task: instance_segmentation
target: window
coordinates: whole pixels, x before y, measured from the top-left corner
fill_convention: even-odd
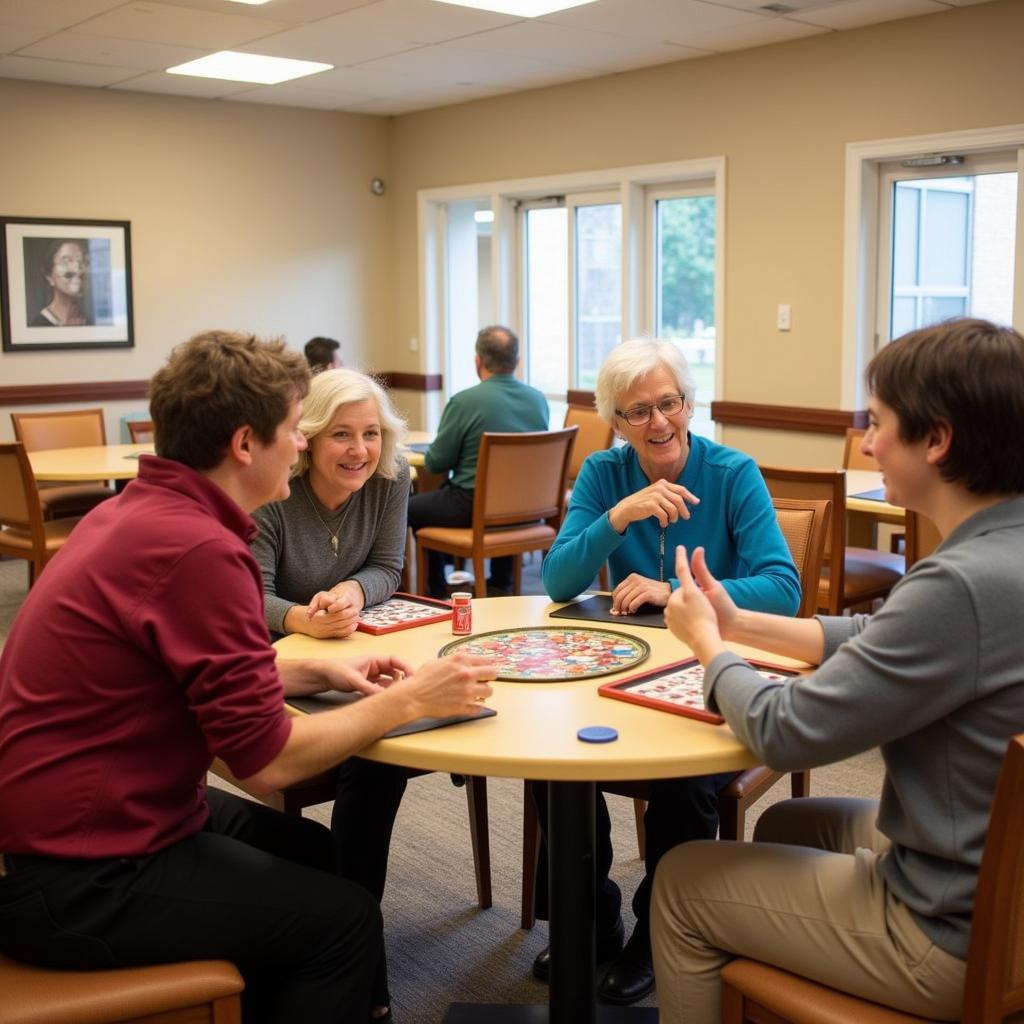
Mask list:
[[[446,395],[467,386],[460,379],[455,340],[467,332],[455,325],[476,315],[476,322],[503,322],[518,329],[523,343],[520,375],[548,396],[554,425],[561,423],[568,390],[593,390],[599,368],[610,350],[624,338],[645,335],[666,337],[676,341],[692,363],[698,383],[698,409],[693,429],[712,435],[709,407],[720,385],[723,350],[722,302],[724,159],[698,160],[421,191],[419,195],[423,356],[425,369],[435,369],[444,353]],[[463,206],[489,208],[495,219],[486,241],[488,274],[483,274],[484,250],[477,252],[473,284],[466,240],[452,235],[457,211]],[[435,420],[441,404],[427,399],[427,421]],[[486,303],[490,315],[482,319],[485,275],[491,284]]]

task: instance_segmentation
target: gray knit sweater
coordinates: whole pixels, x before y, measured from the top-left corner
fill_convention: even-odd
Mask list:
[[[397,478],[391,481],[375,474],[333,514],[320,504],[309,485],[298,478],[292,480],[290,498],[263,506],[252,514],[261,531],[251,547],[263,573],[266,621],[273,640],[283,635],[283,618],[291,606],[307,604],[315,593],[327,590],[345,580],[357,580],[364,593],[366,607],[388,599],[397,589],[404,560],[407,512],[410,482],[408,465],[403,458]],[[330,539],[340,525],[338,556],[332,552]]]
[[[943,950],[966,959],[977,878],[992,797],[1009,737],[1024,731],[1024,632],[1020,626],[1024,600],[1024,498],[1016,498],[977,513],[954,530],[934,554],[913,566],[876,615],[823,619],[826,659],[814,673],[784,685],[767,683],[733,654],[721,654],[711,662],[705,681],[705,701],[722,712],[740,740],[769,766],[786,771],[831,763],[876,746],[881,748],[886,770],[877,826],[893,843],[880,862],[880,872],[895,895],[908,906],[922,930]]]

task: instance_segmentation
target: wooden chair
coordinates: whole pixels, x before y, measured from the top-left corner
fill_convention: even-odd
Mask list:
[[[0,1024],[241,1024],[240,997],[245,984],[235,966],[225,961],[199,961],[109,970],[83,971],[56,970],[26,965],[0,954]]]
[[[44,520],[35,479],[24,446],[19,443],[0,444],[0,554],[25,559],[29,564],[29,588],[33,585],[47,563],[66,541],[80,517],[72,517]]]
[[[489,846],[489,832],[486,778],[473,776],[452,776],[453,782],[465,778],[465,784],[478,904],[481,909],[492,907],[492,883]],[[256,799],[286,814],[300,816],[305,807],[333,801],[335,797],[334,772],[324,772],[280,790],[261,796],[253,792],[235,777],[223,760],[216,758],[210,768],[212,773]],[[423,770],[407,769],[410,779],[431,773]]]
[[[102,408],[61,412],[11,413],[15,439],[23,444],[27,452],[62,448],[106,445],[106,436]],[[42,482],[37,486],[44,518],[49,519],[83,515],[104,500],[114,495],[115,491],[107,482],[99,481],[81,484],[65,484]]]
[[[993,801],[979,875],[972,920],[961,1021],[965,1024],[994,1024],[1024,1021],[1024,874],[1024,820],[1019,812],[1024,800],[1024,734],[1010,740]],[[754,960],[736,959],[723,969],[722,1024],[924,1024],[928,1020],[852,996]]]
[[[824,567],[820,578],[818,592],[818,608],[832,615],[841,615],[844,609],[869,604],[877,598],[884,598],[904,575],[905,562],[902,556],[860,547],[846,546],[845,470],[819,470],[761,466],[761,472],[773,497],[793,499],[814,499],[832,501],[830,521],[826,535]]]
[[[576,426],[558,431],[523,433],[484,433],[481,440],[474,498],[472,527],[424,527],[416,533],[418,587],[421,594],[428,593],[427,553],[431,550],[470,560],[473,566],[476,598],[486,597],[485,559],[514,555],[513,594],[521,592],[522,554],[528,551],[547,551],[552,545],[564,513],[566,478],[573,445],[578,430]]]
[[[579,427],[568,471],[565,504],[567,509],[570,500],[574,483],[586,458],[594,452],[605,450],[610,447],[614,438],[614,429],[602,419],[595,408],[588,406],[568,405],[563,427]],[[610,590],[607,564],[603,564],[599,572],[599,581],[600,589],[606,591]]]
[[[797,614],[802,618],[815,615],[817,600],[817,583],[823,559],[825,535],[832,504],[828,501],[805,499],[772,499],[780,526],[800,575],[802,598]],[[719,798],[719,837],[723,840],[741,840],[744,835],[746,810],[782,778],[784,774],[761,765],[739,773],[721,792]],[[528,781],[524,786],[523,847],[523,883],[521,899],[521,927],[531,929],[535,921],[534,906],[537,860],[539,852],[539,820]],[[601,784],[602,791],[632,797],[633,801],[639,856],[645,858],[644,814],[650,790],[646,780]],[[792,772],[791,791],[794,797],[808,796],[810,792],[810,771]]]
[[[154,430],[152,420],[127,420],[126,425],[131,439],[131,443],[136,444],[151,443],[154,439]]]
[[[930,554],[937,548],[943,539],[934,523],[929,519],[921,514],[907,509],[906,514],[906,567],[908,571],[913,564]]]

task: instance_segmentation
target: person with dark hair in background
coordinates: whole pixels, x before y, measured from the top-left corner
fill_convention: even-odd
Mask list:
[[[784,799],[760,816],[752,843],[687,842],[662,858],[653,890],[652,931],[661,1020],[669,1024],[716,1024],[720,1019],[721,969],[733,956],[748,956],[846,993],[929,1020],[960,1020],[978,873],[995,788],[1009,739],[1024,730],[1024,649],[1019,622],[1024,593],[1024,451],[1024,336],[985,321],[964,318],[911,332],[883,347],[868,364],[869,426],[861,447],[881,465],[886,501],[928,517],[943,538],[937,550],[914,564],[875,615],[790,619],[740,608],[709,570],[702,548],[677,550],[676,573],[681,583],[668,600],[665,623],[705,666],[704,695],[708,708],[722,714],[737,736],[765,765],[786,772],[817,767],[879,747],[886,768],[880,801],[833,798]],[[724,646],[726,639],[818,665],[814,672],[780,683],[768,681]]]
[[[33,587],[15,620],[0,660],[0,953],[57,969],[101,969],[202,959],[229,959],[245,977],[244,1014],[248,1024],[365,1024],[371,1018],[371,983],[382,953],[381,912],[369,891],[336,875],[334,846],[328,829],[204,784],[215,755],[255,792],[266,794],[335,766],[401,723],[421,717],[476,713],[495,673],[483,659],[457,656],[413,667],[390,656],[277,662],[266,635],[261,571],[250,551],[254,508],[288,496],[290,469],[307,444],[298,427],[310,378],[304,360],[283,344],[225,332],[208,332],[178,347],[150,382],[157,455],[140,458],[138,479],[85,517]],[[322,714],[292,717],[283,698],[327,690],[359,692],[365,699]]]
[[[51,299],[30,321],[29,326],[74,326],[87,325],[91,322],[85,304],[88,283],[89,261],[86,242],[81,239],[54,239],[47,245],[40,263],[40,273],[52,290]]]
[[[312,374],[316,374],[326,370],[340,368],[342,364],[339,342],[330,338],[318,336],[309,340],[303,349]]]
[[[427,526],[462,527],[471,526],[478,453],[483,432],[532,432],[548,430],[549,414],[547,401],[541,392],[516,378],[515,373],[519,360],[519,339],[508,327],[493,325],[481,329],[475,343],[475,364],[480,383],[454,395],[444,408],[436,437],[423,457],[425,468],[432,473],[451,473],[450,477],[441,488],[411,496],[407,523],[415,531]],[[495,592],[510,593],[512,583],[513,558],[492,559],[489,585]],[[431,551],[429,555],[429,593],[442,599],[447,595],[443,554]]]

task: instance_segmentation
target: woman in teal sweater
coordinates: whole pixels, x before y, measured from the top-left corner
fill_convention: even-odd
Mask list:
[[[568,600],[589,586],[606,560],[614,579],[613,610],[628,614],[646,603],[665,606],[679,581],[672,577],[675,545],[702,546],[715,574],[739,607],[793,616],[800,602],[799,577],[778,524],[768,491],[752,458],[689,433],[695,386],[689,367],[676,346],[665,341],[633,340],[617,346],[602,365],[595,390],[599,412],[626,443],[623,447],[593,454],[586,460],[576,482],[568,514],[541,571],[544,585],[552,600]],[[609,818],[603,797],[597,799],[597,892],[598,960],[616,958],[598,990],[608,1003],[631,1003],[646,995],[654,985],[648,919],[651,883],[659,858],[673,846],[694,839],[715,838],[718,826],[718,792],[733,774],[653,781],[646,817],[646,874],[633,899],[637,927],[622,950],[621,893],[608,876],[612,858]],[[546,784],[533,785],[542,823],[546,827]],[[544,979],[550,971],[547,949],[535,960],[534,973]],[[546,878],[538,878],[538,916],[546,916]]]

